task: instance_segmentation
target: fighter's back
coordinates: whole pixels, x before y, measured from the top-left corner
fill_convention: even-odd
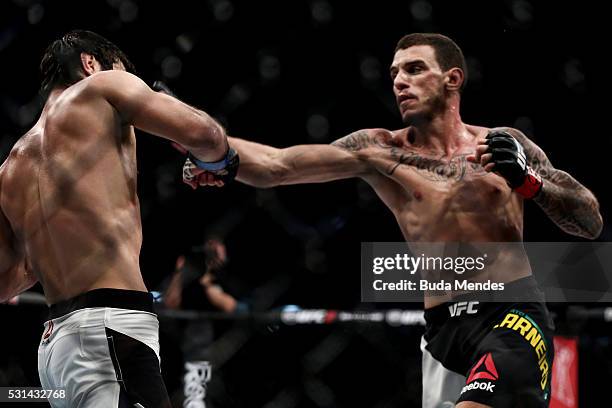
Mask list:
[[[61,91],[52,92],[38,121],[30,131],[19,140],[0,169],[1,185],[0,205],[14,233],[18,252],[24,257],[29,270],[35,274],[43,285],[48,302],[53,303],[92,289],[103,287],[146,290],[139,271],[139,253],[141,242],[141,227],[136,185],[135,137],[132,126],[124,122],[118,112],[99,91],[100,81],[97,73]]]

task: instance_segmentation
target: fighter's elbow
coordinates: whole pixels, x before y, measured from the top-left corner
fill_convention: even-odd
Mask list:
[[[0,262],[0,303],[4,303],[10,299],[14,295],[11,291],[12,284],[11,286],[10,267],[4,267]]]
[[[210,127],[208,134],[209,142],[217,149],[222,149],[224,152],[227,148],[228,143],[227,140],[227,135],[225,129],[218,123],[214,122]]]
[[[587,239],[597,239],[601,234],[603,230],[603,218],[600,211],[600,207],[597,198],[591,194],[592,195],[590,205],[593,211],[592,216],[588,217],[590,222],[586,223],[587,224],[585,229],[587,234]]]
[[[601,222],[595,230],[593,234],[590,239],[594,239],[592,240],[599,238],[603,230],[603,222]]]
[[[8,285],[0,285],[0,304],[8,302],[14,295],[10,292],[8,290]]]
[[[219,124],[212,122],[214,123],[205,123],[200,126],[197,126],[189,130],[186,135],[187,143],[185,144],[198,149],[205,149],[214,151],[219,150],[225,150],[227,146],[225,130]]]
[[[597,239],[601,235],[603,228],[603,221],[600,213],[597,211],[589,216],[583,216],[580,222],[568,225],[563,228],[566,232],[572,235],[578,236],[582,238],[593,240]]]
[[[585,238],[593,240],[598,238],[601,234],[603,230],[603,220],[601,214],[597,211],[594,218],[593,222],[585,230]]]
[[[36,276],[22,267],[24,265],[16,265],[3,272],[0,272],[0,303],[6,303],[19,294],[28,289],[38,282],[38,280]]]

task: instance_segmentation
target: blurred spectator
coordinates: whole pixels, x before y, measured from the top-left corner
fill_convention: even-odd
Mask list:
[[[223,276],[227,260],[226,248],[223,242],[216,238],[208,238],[201,247],[197,247],[188,254],[179,256],[176,261],[176,269],[165,291],[163,303],[167,308],[204,311],[219,311],[229,313],[233,313],[244,306],[222,288],[219,278]],[[183,407],[194,408],[204,408],[207,384],[211,379],[212,369],[210,347],[214,339],[214,326],[210,320],[187,320],[181,337],[180,346],[184,361],[184,374],[182,395],[178,396],[183,402]],[[173,401],[177,398],[175,394]]]

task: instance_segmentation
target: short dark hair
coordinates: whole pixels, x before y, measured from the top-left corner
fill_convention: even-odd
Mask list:
[[[468,78],[467,65],[461,48],[450,38],[441,34],[435,33],[412,33],[401,38],[396,45],[395,52],[414,46],[422,45],[426,45],[430,46],[434,49],[437,61],[442,70],[446,71],[456,67],[461,69],[464,74],[464,80],[461,89],[465,87]]]
[[[123,52],[114,44],[105,38],[93,32],[84,30],[73,30],[64,35],[61,39],[56,40],[48,46],[40,63],[40,69],[42,76],[41,91],[44,95],[57,86],[69,86],[81,80],[81,64],[80,53],[86,53],[94,56],[104,70],[111,70],[114,63],[120,61],[128,72],[135,72],[134,66]]]

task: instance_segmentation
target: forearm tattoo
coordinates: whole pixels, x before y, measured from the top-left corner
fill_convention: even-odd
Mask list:
[[[591,192],[566,172],[554,168],[542,150],[522,134],[516,135],[512,132],[523,146],[530,165],[544,180],[543,190],[533,199],[555,223],[564,231],[570,234],[587,238],[594,238],[598,236],[602,227],[602,221],[597,200]]]

